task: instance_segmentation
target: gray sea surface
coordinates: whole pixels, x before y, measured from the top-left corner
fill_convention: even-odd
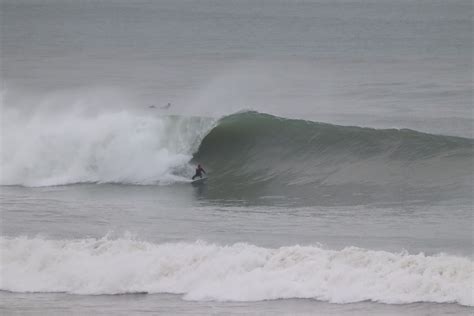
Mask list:
[[[7,315],[94,315],[189,314],[372,315],[469,315],[473,313],[473,203],[472,194],[473,80],[472,1],[410,0],[261,0],[104,1],[40,0],[0,0],[0,78],[1,82],[0,205],[1,210],[0,313]],[[403,151],[404,156],[389,161],[370,156],[354,162],[346,153],[357,152],[362,140],[347,138],[348,152],[338,147],[323,162],[336,167],[325,175],[301,147],[283,158],[266,142],[269,160],[258,160],[258,142],[252,146],[253,155],[227,166],[239,175],[226,182],[217,181],[216,166],[199,160],[209,172],[209,182],[195,187],[189,183],[202,139],[218,124],[218,118],[243,110],[251,110],[287,118],[382,129],[410,129],[437,135],[461,136],[445,142],[443,136],[416,136],[442,145],[437,149],[418,142],[419,151]],[[414,133],[392,133],[393,151]],[[292,183],[275,182],[282,170],[287,178],[297,175]],[[367,137],[369,144],[380,134],[375,130]],[[274,130],[275,139],[285,139],[286,135]],[[229,138],[228,144],[239,144],[239,138]],[[218,157],[219,148],[211,148],[213,158]],[[227,161],[222,161],[218,170],[225,170]],[[234,134],[222,134],[221,142]],[[305,165],[311,172],[302,177]],[[463,143],[457,152],[455,143]]]
[[[101,97],[100,90],[111,89],[132,99],[133,107],[173,104],[171,110],[180,114],[221,115],[248,108],[288,117],[305,118],[323,122],[378,127],[409,128],[428,132],[472,137],[472,2],[463,0],[379,1],[362,0],[340,1],[273,1],[191,1],[108,1],[2,0],[1,5],[1,70],[5,105],[32,107],[48,93],[56,95],[63,90],[70,98],[65,107],[83,98]]]

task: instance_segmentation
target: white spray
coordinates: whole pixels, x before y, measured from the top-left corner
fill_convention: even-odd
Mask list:
[[[212,120],[171,116],[162,116],[156,111],[137,111],[120,103],[120,98],[107,96],[80,98],[73,99],[55,95],[29,108],[6,106],[2,103],[3,119],[1,141],[1,184],[8,185],[42,186],[89,182],[100,183],[163,184],[184,180],[192,171],[192,167],[188,164],[202,137],[212,126]]]

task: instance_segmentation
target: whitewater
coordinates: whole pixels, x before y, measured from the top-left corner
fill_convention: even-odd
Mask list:
[[[394,306],[416,304],[442,304],[445,311],[463,314],[474,306],[472,244],[472,175],[473,139],[429,134],[408,130],[352,127],[281,117],[254,111],[242,111],[219,118],[163,114],[150,109],[138,111],[129,109],[93,111],[80,105],[76,110],[63,111],[46,107],[25,117],[17,110],[7,109],[2,133],[1,182],[2,226],[0,242],[0,297],[9,302],[19,295],[30,295],[40,300],[43,295],[98,296],[105,305],[107,295],[158,296],[174,306],[190,303],[189,309],[204,308],[203,313],[209,313],[205,304],[223,304],[224,311],[232,311],[228,304],[258,304],[289,299],[288,311],[305,306],[291,301],[304,299],[332,304],[388,304]],[[210,177],[206,185],[194,187],[189,184],[196,163],[202,163]],[[75,303],[66,298],[60,301],[77,311]],[[382,311],[382,307],[369,305],[366,310]],[[169,301],[168,294],[177,296]],[[147,300],[146,306],[155,306]]]
[[[318,246],[294,246],[271,249],[243,243],[224,246],[204,242],[155,244],[127,238],[113,239],[106,237],[98,239],[54,240],[35,238],[1,238],[2,265],[0,273],[4,276],[0,286],[1,290],[17,292],[61,292],[84,295],[145,293],[169,293],[182,294],[185,300],[252,301],[298,298],[309,298],[341,304],[368,300],[390,304],[406,304],[416,302],[457,303],[463,305],[474,306],[472,290],[474,262],[469,259],[442,254],[429,256],[422,254],[394,253],[350,247],[335,251]]]
[[[167,115],[150,110],[140,111],[127,110],[95,112],[81,106],[75,111],[59,111],[46,107],[25,118],[16,111],[4,111],[8,116],[2,138],[2,214],[12,225],[1,238],[0,290],[15,293],[66,293],[79,295],[154,294],[174,293],[189,301],[250,302],[284,299],[311,299],[341,304],[371,301],[388,304],[433,303],[454,303],[460,306],[474,306],[472,292],[474,264],[468,250],[472,242],[464,228],[471,209],[467,206],[473,175],[465,172],[472,162],[473,140],[465,138],[428,134],[407,130],[348,127],[279,117],[253,111],[243,111],[219,118]],[[413,211],[411,238],[421,239],[423,245],[447,235],[445,246],[428,248],[418,245],[406,247],[406,236],[395,231],[410,226],[397,216],[408,209]],[[189,194],[189,179],[197,162],[204,162],[211,177],[208,185],[191,189],[200,206],[180,196]],[[359,232],[355,244],[340,241],[338,235],[352,226],[370,233]],[[439,225],[450,216],[457,218],[458,234]],[[16,228],[22,226],[22,220],[34,219],[26,235],[16,236]],[[203,233],[222,219],[229,224],[211,234]],[[446,253],[452,238],[461,242],[455,254]],[[191,233],[181,241],[169,240],[183,228]],[[88,192],[101,192],[85,205],[79,198]],[[283,236],[291,234],[293,226],[301,230],[293,244]],[[277,228],[284,235],[269,243],[270,230]],[[376,237],[392,235],[394,242],[379,241],[374,244],[374,224]],[[458,213],[448,215],[446,201],[453,201]],[[103,237],[103,227],[112,228],[117,233]],[[83,224],[60,222],[72,216]],[[326,228],[336,222],[342,227],[335,232]],[[321,231],[318,239],[308,238],[314,229]],[[83,236],[84,232],[95,237],[70,239],[71,235]],[[249,233],[246,241],[238,231],[243,229]],[[261,233],[261,224],[274,228]],[[393,202],[401,197],[406,199],[402,204]],[[424,222],[427,215],[435,224]],[[184,220],[192,226],[176,224]],[[361,172],[365,165],[372,172]],[[122,231],[127,237],[115,236]],[[441,173],[432,170],[448,168]]]
[[[64,111],[47,106],[30,117],[24,117],[14,109],[4,108],[3,113],[5,117],[2,136],[2,148],[1,157],[2,171],[1,184],[8,185],[43,186],[90,182],[95,183],[166,184],[187,180],[183,176],[192,173],[192,168],[186,164],[192,158],[193,149],[205,131],[212,126],[213,119],[190,119],[175,117],[155,117],[123,110],[98,113],[90,112],[90,107],[78,107]]]

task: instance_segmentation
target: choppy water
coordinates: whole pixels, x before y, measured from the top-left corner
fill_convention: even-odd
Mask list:
[[[473,306],[473,255],[472,22],[470,1],[188,1],[130,1],[98,2],[5,0],[0,4],[2,100],[1,166],[1,238],[0,293],[3,313],[181,314],[240,313],[321,314],[470,314]],[[196,163],[202,163],[210,177],[204,185],[189,184]]]

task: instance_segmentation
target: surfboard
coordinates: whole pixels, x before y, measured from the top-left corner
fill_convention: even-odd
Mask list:
[[[207,177],[202,177],[204,178],[199,178],[195,180],[191,181],[191,184],[199,184],[204,183],[207,179]]]

